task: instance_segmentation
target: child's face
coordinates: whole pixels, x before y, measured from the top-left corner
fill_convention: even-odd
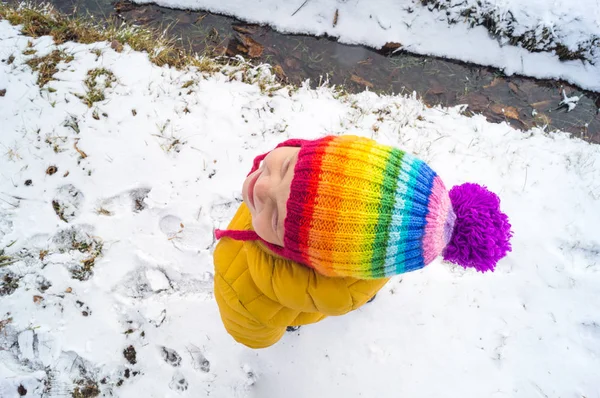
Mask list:
[[[290,194],[290,189],[295,167],[300,149],[293,147],[282,147],[274,150],[267,155],[263,161],[260,168],[248,176],[244,182],[242,190],[243,198],[251,212],[253,229],[264,240],[275,245],[284,246],[284,221],[287,214],[286,204]]]

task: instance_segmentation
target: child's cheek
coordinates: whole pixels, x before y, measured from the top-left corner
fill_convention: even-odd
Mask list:
[[[268,232],[270,227],[269,223],[265,219],[262,215],[265,213],[263,212],[257,215],[253,215],[252,220],[253,229],[257,233],[259,237],[268,242],[272,242],[272,238],[270,237]]]

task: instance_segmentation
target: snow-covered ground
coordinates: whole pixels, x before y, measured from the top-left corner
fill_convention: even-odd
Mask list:
[[[56,77],[41,89],[26,61],[57,49],[50,38],[30,39],[4,21],[0,21],[0,204],[0,304],[0,397],[31,397],[92,396],[99,392],[117,397],[255,397],[266,398],[343,397],[600,397],[600,179],[600,148],[560,133],[549,135],[538,129],[523,133],[503,124],[489,124],[482,116],[461,117],[461,108],[428,108],[415,98],[381,97],[371,93],[344,95],[328,87],[273,90],[267,67],[231,66],[211,77],[192,70],[181,71],[153,66],[144,54],[125,50],[118,54],[106,43],[87,45],[68,43],[58,47],[74,60],[58,64]],[[274,347],[256,352],[235,343],[223,329],[212,293],[212,229],[226,226],[240,202],[240,187],[253,157],[289,137],[307,137],[345,133],[362,134],[411,151],[430,162],[449,185],[470,181],[486,184],[499,195],[514,227],[513,252],[499,264],[496,273],[478,274],[437,261],[423,270],[392,279],[374,302],[347,316],[329,319],[287,335]],[[104,92],[105,99],[88,106],[81,100],[92,87]]]
[[[600,0],[555,1],[537,0],[439,0],[445,9],[431,9],[418,0],[289,0],[133,0],[138,3],[154,3],[172,8],[201,9],[231,15],[250,22],[269,24],[279,31],[292,33],[325,34],[338,38],[342,43],[359,44],[380,48],[388,42],[402,43],[403,49],[414,53],[433,55],[501,68],[507,75],[516,74],[541,78],[563,79],[586,89],[600,91]],[[542,49],[554,48],[559,43],[574,53],[581,48],[589,61],[583,62],[579,60],[561,62],[554,52],[530,52],[519,46],[509,45],[509,37],[521,37],[523,42],[535,41],[531,48]],[[471,27],[472,23],[482,24],[485,15],[494,20],[499,39],[493,37],[482,25]],[[462,16],[468,10],[470,18]]]

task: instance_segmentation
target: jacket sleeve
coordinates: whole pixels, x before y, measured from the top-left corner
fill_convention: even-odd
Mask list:
[[[253,280],[266,297],[281,304],[285,307],[302,312],[312,313],[318,312],[328,316],[341,315],[361,307],[383,287],[388,279],[362,280],[351,278],[337,278],[324,276],[305,266],[286,259],[281,258],[273,254],[260,244],[255,242],[246,242],[248,253],[248,268]]]

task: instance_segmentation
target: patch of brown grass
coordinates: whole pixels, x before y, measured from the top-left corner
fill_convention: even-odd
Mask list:
[[[220,69],[218,64],[213,59],[198,56],[176,46],[176,38],[167,38],[162,30],[151,30],[125,25],[120,21],[109,21],[104,25],[98,25],[79,18],[64,15],[53,9],[51,5],[33,6],[16,6],[0,3],[0,19],[5,19],[14,25],[22,25],[22,33],[28,36],[37,37],[49,35],[53,37],[55,44],[61,44],[70,41],[87,44],[102,41],[107,41],[112,43],[130,46],[133,50],[147,52],[151,61],[159,66],[168,65],[180,69],[187,66],[193,66],[204,72],[213,72]]]
[[[53,50],[49,55],[38,57],[33,57],[25,63],[34,71],[38,72],[37,84],[42,87],[52,80],[54,80],[53,76],[58,72],[57,65],[61,62],[67,63],[72,61],[74,57],[61,50]]]
[[[110,70],[103,68],[96,68],[88,71],[86,79],[84,80],[84,84],[87,90],[85,95],[77,95],[87,106],[91,108],[95,102],[103,101],[105,98],[104,90],[111,87],[116,81],[116,77]]]

